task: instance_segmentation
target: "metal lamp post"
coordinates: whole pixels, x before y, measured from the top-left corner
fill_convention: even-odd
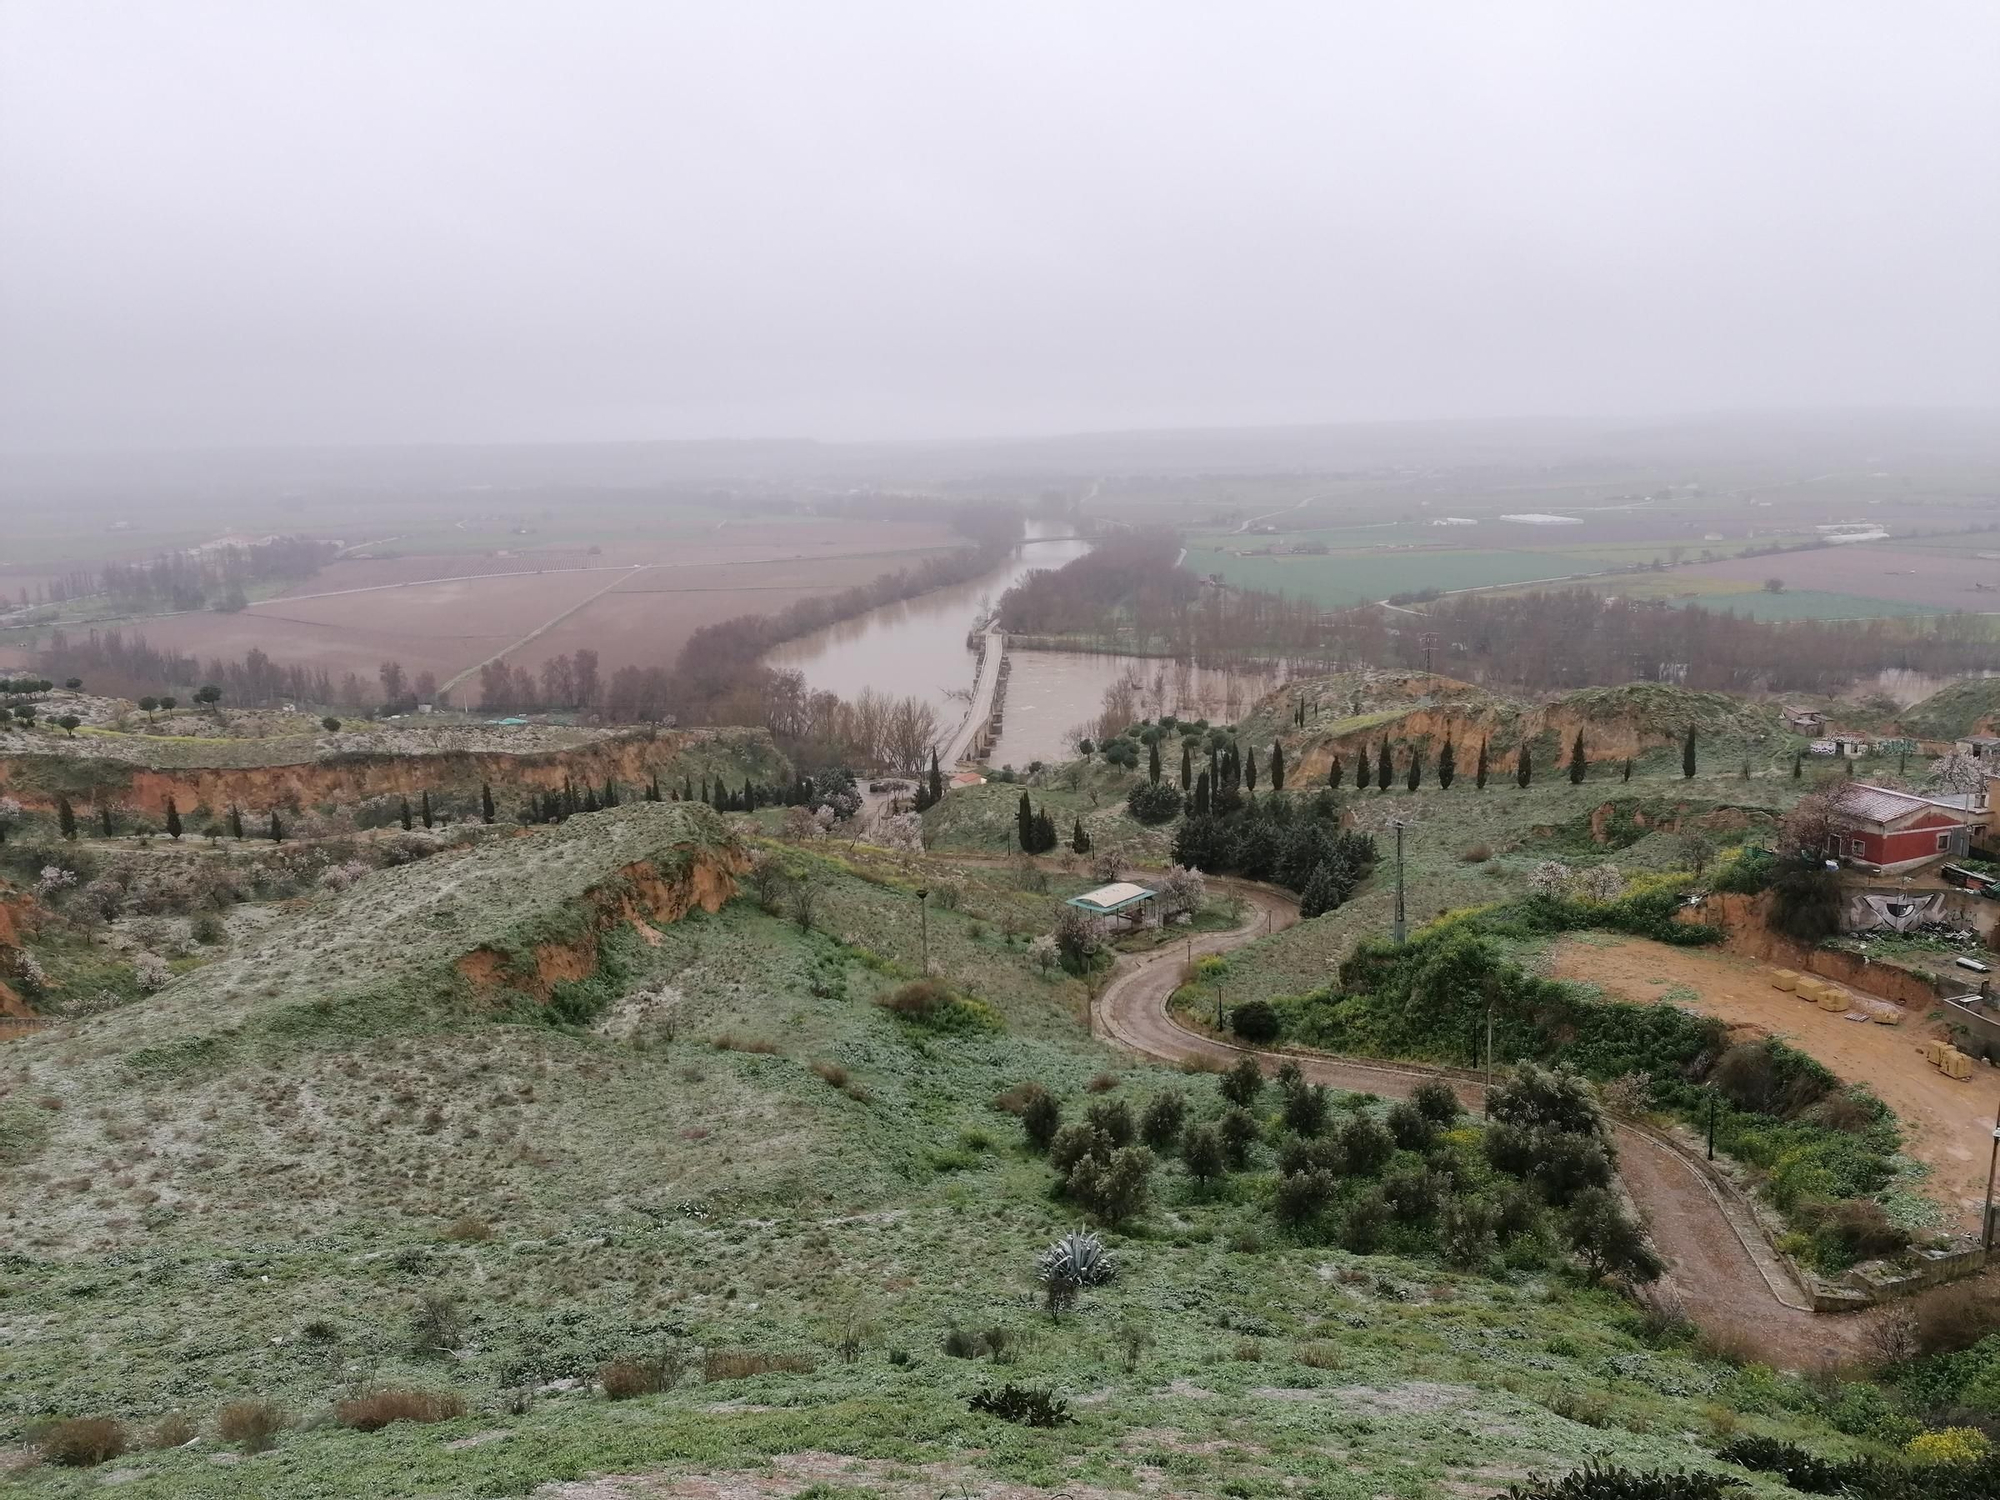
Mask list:
[[[916,893],[919,901],[920,911],[920,938],[923,976],[927,978],[929,973],[927,923],[927,906],[928,888],[919,888]]]

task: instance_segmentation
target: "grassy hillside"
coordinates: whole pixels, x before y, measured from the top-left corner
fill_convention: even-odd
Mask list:
[[[1471,1496],[1596,1457],[1636,1466],[1711,1467],[1716,1436],[1770,1431],[1842,1453],[1905,1436],[1866,1385],[1808,1382],[1728,1360],[1547,1258],[1449,1266],[1414,1233],[1364,1256],[1276,1221],[1272,1146],[1210,1190],[1169,1158],[1154,1173],[1151,1205],[1107,1238],[1121,1273],[1058,1322],[1039,1310],[1032,1257],[1080,1217],[995,1099],[1033,1079],[1077,1119],[1089,1104],[1181,1093],[1199,1120],[1222,1112],[1216,1083],[1131,1062],[1088,1037],[1084,981],[1037,964],[1028,944],[1087,877],[927,860],[907,865],[839,845],[757,848],[816,892],[807,926],[742,894],[713,910],[638,896],[637,862],[690,894],[733,862],[733,832],[703,809],[638,805],[496,840],[275,908],[265,941],[146,998],[0,1051],[0,1436],[13,1441],[48,1417],[115,1416],[139,1445],[111,1465],[126,1496],[500,1496],[601,1472],[744,1470],[745,1494],[931,1495],[948,1485],[1008,1493]],[[383,1385],[452,1393],[464,1415],[366,1433],[336,1424],[336,1403]],[[968,1410],[971,1395],[1009,1381],[1055,1391],[1075,1420],[1044,1431]],[[597,1383],[606,1360],[684,1364],[670,1391],[612,1402]],[[968,1000],[910,1019],[874,1003],[919,974],[926,958]],[[290,1419],[261,1453],[218,1436],[218,1408],[269,1400]],[[23,1495],[95,1493],[106,1471],[40,1467],[14,1477]],[[149,1449],[143,1438],[176,1412],[191,1424]]]
[[[1903,711],[1900,722],[1906,731],[1926,739],[1950,739],[1970,734],[1984,726],[1990,728],[2000,714],[2000,678],[1969,678],[1954,682],[1938,692]]]

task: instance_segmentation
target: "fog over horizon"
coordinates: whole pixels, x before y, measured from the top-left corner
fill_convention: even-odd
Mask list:
[[[0,449],[15,453],[230,447],[812,438],[837,443],[1550,416],[1622,420],[1717,412],[2000,407],[2000,8],[1978,3],[1312,6],[791,4],[253,3],[0,0]]]

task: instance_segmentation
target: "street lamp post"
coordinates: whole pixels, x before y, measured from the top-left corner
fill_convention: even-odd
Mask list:
[[[922,958],[922,974],[927,978],[929,973],[927,923],[927,906],[928,888],[919,888],[917,892],[920,908],[920,938]]]
[[[1406,920],[1403,845],[1403,836],[1406,820],[1396,819],[1391,824],[1395,834],[1396,890],[1393,935],[1396,946],[1402,946],[1406,939]]]
[[[1707,1159],[1712,1162],[1714,1158],[1715,1137],[1717,1114],[1717,1095],[1712,1085],[1709,1090],[1707,1118]]]
[[[1493,1014],[1492,999],[1488,997],[1486,1009],[1486,1053],[1484,1113],[1490,1119],[1490,1097],[1492,1090],[1493,1052]]]

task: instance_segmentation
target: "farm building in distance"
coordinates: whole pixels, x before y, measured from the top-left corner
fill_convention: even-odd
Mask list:
[[[1827,856],[1879,874],[1904,873],[1936,861],[1965,856],[1973,839],[1984,834],[1990,817],[1986,792],[1922,796],[1858,782],[1844,790],[1836,806],[1839,830],[1828,835]]]

